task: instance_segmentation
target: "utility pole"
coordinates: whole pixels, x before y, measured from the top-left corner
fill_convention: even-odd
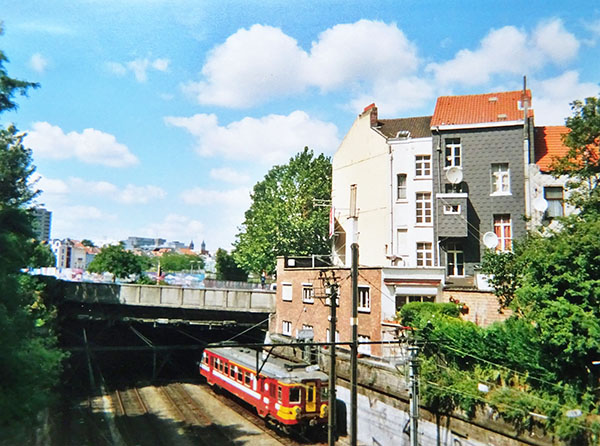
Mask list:
[[[418,440],[419,396],[419,378],[418,347],[416,343],[408,347],[409,355],[409,374],[411,390],[410,395],[410,434],[411,446],[418,446],[419,444]]]
[[[325,276],[324,271],[321,271],[320,276],[326,291],[329,290],[329,294],[330,312],[329,320],[330,324],[329,333],[330,362],[329,377],[328,423],[328,446],[335,446],[337,434],[336,411],[336,380],[337,376],[336,367],[336,336],[337,314],[338,286],[334,271],[332,271],[332,278],[330,279]]]
[[[350,446],[357,446],[357,384],[358,350],[358,260],[359,250],[357,242],[357,222],[358,218],[357,207],[357,189],[356,185],[351,185],[350,204],[350,213],[349,218],[352,219],[352,242],[351,246],[352,260],[351,273],[352,295],[352,315],[350,319],[350,323],[352,331],[351,358],[351,403],[350,401],[351,415]]]

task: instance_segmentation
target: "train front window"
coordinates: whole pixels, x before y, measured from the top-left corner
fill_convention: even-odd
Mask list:
[[[289,391],[289,402],[292,403],[300,403],[301,399],[301,392],[300,387],[291,387]]]

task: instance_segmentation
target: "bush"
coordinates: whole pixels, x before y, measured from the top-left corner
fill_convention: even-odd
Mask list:
[[[403,325],[415,328],[424,328],[431,319],[442,315],[457,318],[460,314],[460,306],[453,303],[412,302],[402,307],[397,317]]]

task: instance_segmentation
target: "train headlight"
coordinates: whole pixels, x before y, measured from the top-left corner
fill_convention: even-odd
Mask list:
[[[326,404],[322,404],[320,408],[320,417],[323,418],[327,417],[328,415],[328,405]]]

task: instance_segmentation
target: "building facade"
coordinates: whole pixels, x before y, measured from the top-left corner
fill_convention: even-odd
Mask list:
[[[44,208],[38,207],[33,209],[34,221],[33,225],[36,239],[43,242],[49,242],[51,233],[51,229],[52,213]]]

